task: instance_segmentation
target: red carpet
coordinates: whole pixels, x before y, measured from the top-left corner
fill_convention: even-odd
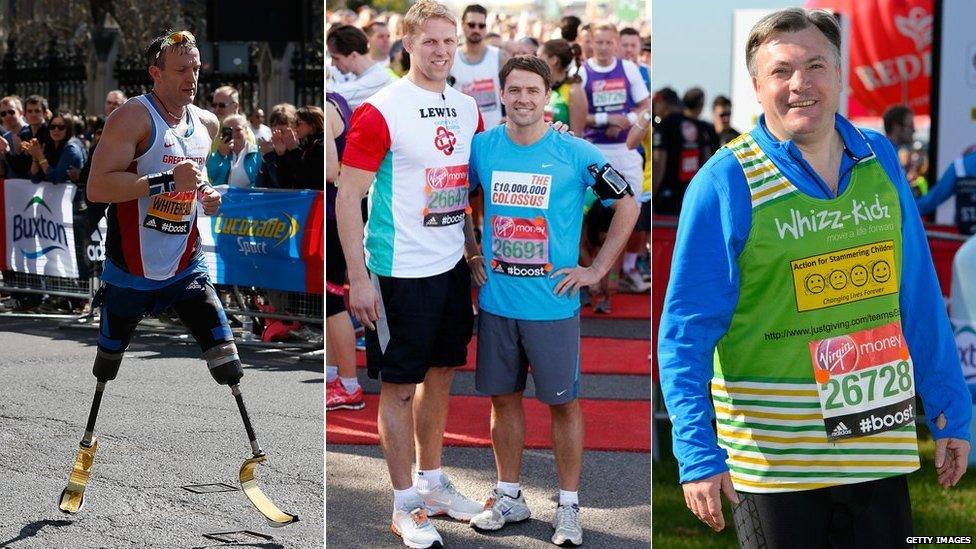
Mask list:
[[[584,449],[592,450],[648,452],[650,448],[650,421],[651,407],[649,401],[614,401],[581,399],[585,424]],[[450,401],[450,410],[444,440],[445,446],[487,447],[491,445],[489,427],[490,401],[487,397],[453,396]],[[328,444],[378,445],[379,441],[377,426],[378,395],[366,395],[366,408],[358,411],[341,410],[326,413],[326,439]],[[528,397],[525,401],[526,413],[526,448],[551,448],[550,415],[546,405]]]
[[[650,367],[648,357],[651,345],[649,340],[634,340],[599,338],[581,338],[581,374],[650,375]],[[468,354],[468,364],[459,370],[465,371],[475,371],[476,353],[477,336],[469,343]],[[357,352],[357,365],[365,368],[365,352]]]
[[[621,319],[645,319],[650,320],[651,316],[651,296],[648,292],[643,294],[614,294],[611,299],[612,313],[608,315],[594,313],[593,307],[585,307],[581,308],[581,317],[588,318]]]

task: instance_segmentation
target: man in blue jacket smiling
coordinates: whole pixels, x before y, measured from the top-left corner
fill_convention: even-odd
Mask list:
[[[966,470],[971,405],[924,233],[909,187],[890,143],[877,132],[857,129],[837,113],[841,86],[839,27],[830,13],[792,8],[770,14],[753,27],[747,45],[747,63],[763,114],[756,128],[724,146],[695,176],[684,199],[660,333],[659,356],[663,394],[673,423],[674,447],[687,507],[716,531],[724,528],[719,491],[732,501],[738,538],[742,547],[892,547],[913,534],[906,474],[919,468],[915,427],[915,395],[920,395],[935,443],[940,485],[954,486]]]

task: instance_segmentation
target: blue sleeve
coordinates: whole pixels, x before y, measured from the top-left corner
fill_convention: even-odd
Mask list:
[[[248,176],[251,186],[254,187],[256,183],[258,174],[260,170],[262,162],[262,156],[259,151],[255,151],[247,154],[245,158],[245,170]]]
[[[918,210],[921,215],[928,215],[932,213],[946,200],[955,193],[956,179],[956,172],[954,166],[950,165],[938,180],[936,184],[930,188],[928,193],[916,199],[916,205]]]
[[[481,183],[477,171],[477,159],[479,154],[478,137],[477,134],[472,142],[472,149],[469,157],[468,172],[469,192],[472,192],[478,188]]]
[[[891,145],[886,141],[872,143],[885,170],[896,186],[902,211],[902,279],[900,285],[900,303],[902,328],[913,360],[916,386],[925,408],[927,423],[935,440],[947,437],[970,440],[969,425],[972,414],[971,397],[963,376],[957,349],[925,233],[908,182]],[[940,413],[944,413],[947,421],[945,429],[939,429],[933,421]]]
[[[751,229],[751,203],[743,173],[726,149],[711,158],[691,182],[684,199],[679,222],[668,288],[661,320],[658,351],[662,392],[673,426],[673,450],[679,464],[680,483],[700,480],[728,470],[726,463],[727,453],[719,447],[713,426],[714,412],[709,393],[709,384],[713,376],[713,357],[717,341],[727,332],[739,296],[739,268],[737,262]]]
[[[209,156],[206,165],[209,180],[212,185],[218,185],[226,183],[229,175],[230,165],[230,157],[224,157],[217,151],[212,151]]]
[[[581,143],[578,156],[579,164],[578,168],[580,172],[582,180],[586,183],[587,187],[592,187],[595,183],[595,179],[590,173],[588,167],[595,164],[598,168],[602,168],[608,162],[605,156],[597,147],[590,143],[581,139],[574,138]],[[594,193],[594,196],[601,201],[602,205],[610,208],[617,199],[602,199]]]
[[[46,180],[55,183],[64,183],[68,181],[67,170],[71,167],[81,168],[84,163],[83,153],[80,148],[69,142],[65,147],[56,165],[52,166],[49,165],[48,169],[45,175]]]

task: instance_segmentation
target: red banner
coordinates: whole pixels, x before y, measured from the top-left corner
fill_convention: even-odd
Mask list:
[[[890,106],[904,104],[910,107],[916,115],[929,115],[933,28],[933,0],[880,0],[868,2],[859,0],[809,0],[807,5],[841,12],[850,19],[850,70],[849,79],[851,91],[848,117],[879,116]]]

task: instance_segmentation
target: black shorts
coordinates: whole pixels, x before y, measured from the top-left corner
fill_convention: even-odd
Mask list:
[[[373,379],[379,378],[384,382],[408,384],[423,382],[429,367],[459,367],[467,363],[467,347],[472,337],[473,325],[470,272],[463,258],[450,271],[429,277],[413,279],[387,277],[370,274],[373,285],[378,288],[381,299],[381,318],[376,324],[377,330],[366,330],[366,347],[368,374]]]
[[[743,549],[764,548],[811,548],[839,547],[857,549],[905,547],[907,537],[913,536],[911,508],[906,475],[900,475],[879,480],[797,492],[759,494],[738,492],[741,503],[733,508],[733,518],[740,545]]]
[[[638,231],[652,231],[653,206],[651,200],[640,203],[640,211],[635,230]]]
[[[158,314],[169,307],[173,308],[197,342],[203,353],[222,343],[233,341],[233,335],[221,302],[206,273],[194,273],[165,286],[152,290],[139,290],[103,283],[93,302],[93,307],[101,307],[100,329],[97,347],[102,351],[113,354],[124,353],[128,346],[141,319],[148,315]]]
[[[586,217],[586,238],[589,245],[594,248],[601,247],[606,233],[609,229],[613,216],[613,209],[604,205],[598,198],[591,207]],[[624,198],[634,200],[629,197]]]
[[[326,280],[330,285],[343,286],[346,274],[346,265],[335,219],[326,219]],[[326,318],[346,311],[344,296],[331,293],[326,291]]]

